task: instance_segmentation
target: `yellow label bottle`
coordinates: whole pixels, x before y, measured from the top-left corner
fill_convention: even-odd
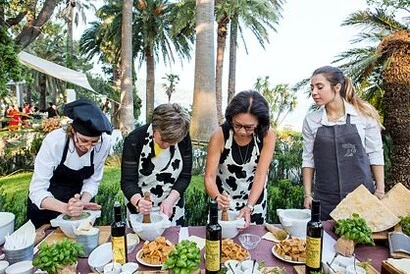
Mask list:
[[[306,246],[308,247],[306,250],[306,265],[310,267],[310,268],[314,268],[317,269],[321,267],[321,238],[306,237]]]
[[[126,250],[125,249],[126,244],[125,241],[125,237],[112,237],[112,246],[113,256],[114,262],[121,264],[123,264],[127,262],[126,254],[127,254]]]
[[[209,218],[209,222],[206,227],[206,233],[205,266],[205,274],[216,274],[220,271],[221,265],[221,247],[222,229],[218,222],[218,212],[217,203],[211,199],[210,205]]]
[[[311,219],[307,224],[307,228],[306,233],[307,234],[306,241],[306,254],[305,273],[310,274],[320,272],[322,271],[322,256],[323,234],[323,226],[320,219],[321,209],[320,205],[320,201],[316,200],[312,200]]]

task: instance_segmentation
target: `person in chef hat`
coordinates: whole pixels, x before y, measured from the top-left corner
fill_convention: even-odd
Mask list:
[[[101,206],[90,201],[97,194],[99,185],[103,176],[103,168],[111,146],[110,134],[112,133],[112,126],[100,108],[90,101],[86,100],[77,100],[65,105],[64,114],[72,120],[65,129],[59,128],[49,133],[43,141],[35,160],[34,171],[29,189],[27,216],[37,228],[55,218],[60,214],[65,214],[69,216],[80,216],[85,209],[92,210],[99,210]]]

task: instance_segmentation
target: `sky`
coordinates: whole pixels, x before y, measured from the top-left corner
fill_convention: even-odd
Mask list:
[[[265,46],[266,50],[261,47],[251,33],[245,31],[245,37],[248,49],[248,56],[240,43],[237,55],[237,71],[236,92],[253,88],[258,77],[269,76],[271,86],[279,84],[288,84],[292,86],[299,81],[309,77],[316,68],[326,65],[330,65],[337,55],[346,50],[353,47],[350,42],[360,30],[350,27],[342,27],[341,23],[353,12],[366,9],[366,0],[288,0],[283,6],[282,18],[276,28],[277,32],[271,32],[269,37],[270,43]],[[193,95],[194,77],[194,50],[191,61],[183,61],[182,67],[179,61],[171,67],[166,67],[162,64],[157,64],[156,75],[156,81],[155,106],[168,101],[162,84],[167,82],[161,78],[170,73],[179,75],[180,80],[176,87],[176,93],[172,94],[171,102],[179,103],[187,108],[191,108]],[[290,126],[297,131],[301,131],[303,119],[307,112],[308,108],[314,101],[301,91],[298,95],[298,104],[295,111],[287,116],[281,126]],[[138,95],[145,103],[145,66],[143,65],[137,72],[138,82],[137,80]],[[226,98],[229,51],[227,47],[225,54],[223,97],[223,110],[226,106]],[[143,105],[141,120],[145,117],[145,105]]]

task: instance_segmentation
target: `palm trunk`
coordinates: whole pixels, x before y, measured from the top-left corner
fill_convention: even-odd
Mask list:
[[[410,104],[409,100],[410,96],[410,54],[410,32],[402,31],[385,38],[379,47],[381,52],[386,55],[386,58],[390,57],[389,64],[382,73],[383,81],[383,87],[386,93],[383,97],[384,111],[384,123],[386,130],[391,136],[393,142],[391,154],[391,176],[387,183],[388,189],[400,182],[410,189],[410,140],[409,136],[410,128]]]
[[[151,48],[147,47],[145,50],[146,56],[146,89],[146,122],[150,121],[151,119],[154,107],[154,103],[155,81],[155,64],[153,52]]]
[[[230,18],[226,17],[219,22],[218,21],[217,40],[217,46],[216,69],[215,85],[216,93],[216,101],[217,115],[218,123],[223,123],[222,102],[222,89],[223,67],[224,57],[226,41],[227,31],[227,26]]]
[[[71,7],[69,7],[69,11],[67,23],[67,48],[66,65],[68,68],[72,68],[72,56],[74,55],[73,40],[73,8]],[[68,84],[69,86],[71,85],[69,84]]]
[[[230,44],[229,65],[228,87],[227,103],[229,104],[236,92],[236,62],[237,44],[238,22],[238,16],[239,15],[235,14],[231,21],[230,30]]]
[[[122,42],[121,51],[121,100],[120,127],[121,131],[127,133],[131,132],[134,128],[133,96],[132,71],[132,0],[123,0],[123,10],[122,14],[123,18],[122,23],[122,32],[121,38]]]
[[[193,141],[208,141],[212,132],[217,126],[215,91],[215,65],[214,42],[214,0],[196,0],[196,39],[195,62],[195,70],[194,91],[192,111],[192,119],[190,131]]]
[[[112,101],[112,117],[111,122],[114,129],[116,129],[120,128],[120,105],[116,102]],[[121,76],[120,69],[120,65],[119,63],[115,65],[114,64],[113,75],[114,89],[119,92],[120,92],[121,87],[120,74]]]

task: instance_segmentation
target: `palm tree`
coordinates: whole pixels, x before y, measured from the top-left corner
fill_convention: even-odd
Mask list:
[[[166,74],[166,76],[161,78],[167,80],[168,84],[163,84],[166,94],[168,98],[168,103],[170,103],[172,94],[175,92],[175,87],[178,83],[180,79],[180,78],[178,75],[174,74]]]
[[[341,67],[346,69],[360,88],[364,89],[364,93],[367,98],[380,103],[383,113],[386,130],[385,135],[390,135],[393,143],[391,154],[391,177],[386,181],[389,188],[400,182],[410,188],[410,161],[410,140],[409,136],[410,128],[410,93],[409,89],[410,81],[410,72],[409,68],[410,60],[410,30],[408,26],[399,22],[391,15],[380,9],[373,11],[360,11],[352,14],[344,21],[343,25],[362,27],[365,31],[353,42],[372,42],[377,45],[364,48],[357,48],[346,51],[339,56],[336,62],[343,62]]]
[[[132,54],[132,14],[133,0],[124,0],[123,2],[122,17],[122,29],[121,34],[122,38],[121,53],[121,97],[120,128],[126,133],[131,132],[135,127],[133,111],[133,94],[132,71],[132,65],[133,61]]]
[[[296,107],[297,103],[297,96],[293,89],[289,88],[288,84],[280,84],[276,85],[272,88],[269,81],[269,76],[265,76],[265,78],[258,78],[254,86],[255,90],[261,93],[267,101],[269,105],[270,110],[271,126],[275,128],[279,127],[289,113],[293,111]]]
[[[208,141],[212,132],[217,126],[216,106],[215,95],[215,71],[214,38],[214,0],[196,0],[196,39],[195,62],[195,70],[194,91],[192,113],[192,121],[190,130],[192,139],[199,141]]]
[[[139,0],[136,7],[136,12],[134,18],[134,37],[135,37],[133,46],[138,55],[140,66],[144,61],[146,65],[146,121],[150,119],[154,107],[155,89],[155,66],[161,56],[164,64],[171,64],[175,62],[175,58],[174,54],[176,54],[181,58],[190,58],[191,46],[194,37],[189,37],[181,33],[176,33],[171,23],[173,19],[172,16],[176,11],[173,9],[178,9],[177,3],[171,3],[167,0],[153,0],[151,1]]]
[[[79,17],[81,17],[83,23],[87,23],[86,10],[91,10],[95,12],[96,8],[91,2],[94,0],[66,0],[64,4],[65,4],[63,8],[59,11],[59,17],[63,18],[63,19],[67,24],[67,47],[68,49],[66,55],[66,66],[72,69],[72,57],[74,54],[74,47],[73,43],[74,43],[73,35],[74,25],[78,27],[79,21]]]
[[[216,11],[216,19],[218,24],[217,31],[217,46],[216,69],[216,96],[218,120],[222,121],[223,117],[221,108],[222,104],[222,82],[224,55],[227,35],[229,23],[233,24],[231,27],[231,48],[230,69],[236,68],[236,50],[237,36],[238,28],[241,35],[243,28],[249,28],[255,36],[264,49],[265,42],[269,42],[267,29],[275,30],[274,25],[278,23],[278,19],[280,16],[281,1],[265,0],[221,0],[216,3],[215,9]],[[235,84],[235,74],[234,70],[230,75],[229,81],[231,90],[228,96],[228,102],[233,96],[235,92],[234,88]]]

